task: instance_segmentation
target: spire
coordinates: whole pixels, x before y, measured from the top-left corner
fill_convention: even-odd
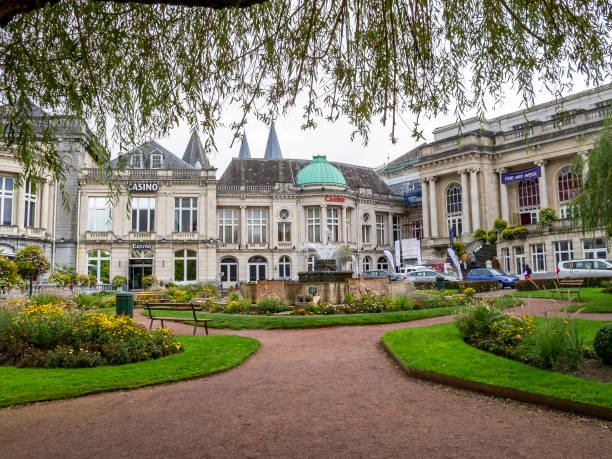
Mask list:
[[[242,140],[240,149],[238,157],[240,159],[250,159],[251,157],[250,151],[248,143],[245,132],[243,132]]]
[[[182,160],[186,162],[192,166],[196,166],[198,162],[202,168],[209,168],[210,166],[208,159],[206,155],[201,141],[196,130],[194,130],[183,155]]]
[[[276,133],[274,121],[272,121],[267,142],[264,159],[282,159],[282,154],[279,143],[278,138]]]

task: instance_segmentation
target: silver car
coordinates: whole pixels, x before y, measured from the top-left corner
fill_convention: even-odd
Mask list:
[[[437,277],[443,277],[445,281],[457,281],[457,278],[431,269],[425,269],[413,272],[407,274],[407,280],[415,282],[435,282]]]
[[[562,261],[558,265],[557,272],[558,278],[576,278],[599,277],[612,277],[612,261],[603,259],[583,259],[579,260]]]

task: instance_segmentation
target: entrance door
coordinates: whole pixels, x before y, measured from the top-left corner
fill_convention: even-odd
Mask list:
[[[153,275],[153,259],[129,259],[129,286],[130,290],[138,290],[143,289],[142,282],[143,277],[149,275]]]
[[[261,279],[266,279],[267,264],[267,260],[263,257],[259,256],[254,256],[249,259],[248,266],[248,273],[249,281],[257,281]]]
[[[220,265],[221,281],[225,287],[232,283],[236,283],[238,280],[237,272],[238,268],[237,262],[234,258],[228,257],[221,259]]]

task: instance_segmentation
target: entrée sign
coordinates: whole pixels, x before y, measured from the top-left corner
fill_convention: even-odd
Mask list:
[[[345,202],[345,197],[335,196],[326,195],[325,197],[325,201],[330,202]]]
[[[152,245],[147,243],[143,244],[135,243],[132,244],[132,249],[151,249],[152,247]]]
[[[127,186],[128,191],[137,192],[157,192],[159,188],[158,183],[150,182],[135,182]]]

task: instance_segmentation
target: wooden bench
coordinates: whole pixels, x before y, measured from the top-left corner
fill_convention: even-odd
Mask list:
[[[165,293],[162,292],[142,292],[134,294],[134,303],[136,304],[140,304],[161,299],[160,297]]]
[[[570,299],[570,295],[575,293],[580,301],[582,301],[580,294],[580,288],[582,287],[584,280],[580,279],[574,280],[569,279],[567,280],[560,280],[559,284],[561,288],[555,289],[551,289],[552,294],[554,298],[556,292],[558,292],[562,300],[563,293],[568,293],[568,300]]]
[[[163,329],[164,325],[164,320],[180,322],[194,322],[193,334],[195,337],[199,322],[204,324],[206,335],[208,335],[208,331],[207,322],[213,319],[198,318],[196,313],[202,311],[202,309],[198,304],[184,303],[161,303],[153,302],[144,304],[144,310],[147,311],[150,321],[151,319],[149,330],[152,330],[153,321],[159,320]],[[156,311],[191,311],[194,318],[170,317],[154,316],[152,313]]]

